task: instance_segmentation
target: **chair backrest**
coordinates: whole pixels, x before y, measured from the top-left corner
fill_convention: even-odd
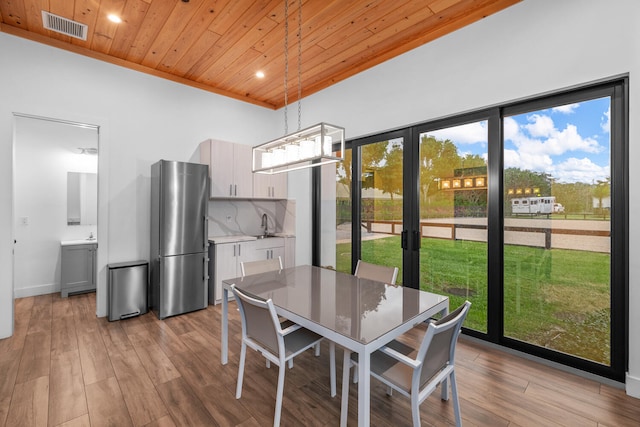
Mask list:
[[[271,271],[280,270],[283,268],[282,265],[281,257],[279,256],[276,258],[265,260],[254,261],[246,262],[241,262],[241,273],[243,277],[249,275],[257,274]]]
[[[471,303],[468,301],[450,313],[435,322],[429,324],[428,328],[418,353],[416,360],[422,361],[420,376],[420,388],[430,379],[448,365],[453,364],[457,340],[461,330],[462,325],[468,313]]]
[[[373,264],[359,260],[355,269],[354,275],[358,277],[387,283],[395,285],[398,273],[398,267],[390,267]]]
[[[249,338],[270,351],[277,357],[284,348],[284,343],[281,332],[280,324],[274,307],[271,299],[267,300],[260,299],[247,295],[246,293],[232,285],[231,288],[239,307],[242,321],[242,329],[243,339]]]

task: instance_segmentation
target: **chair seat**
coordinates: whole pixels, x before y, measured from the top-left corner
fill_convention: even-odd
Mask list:
[[[320,341],[323,337],[304,328],[300,328],[284,336],[286,359],[288,359],[291,355],[295,355],[301,351],[309,347],[310,344]]]
[[[370,368],[371,374],[381,377],[390,382],[400,389],[408,393],[411,391],[411,384],[413,372],[413,368],[406,365],[380,351],[376,351],[370,355]],[[389,347],[407,356],[411,356],[416,350],[396,340],[395,340],[386,345]],[[354,362],[358,363],[358,353],[352,353],[351,357]]]

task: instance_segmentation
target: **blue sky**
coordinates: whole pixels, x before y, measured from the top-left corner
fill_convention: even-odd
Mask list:
[[[590,183],[610,177],[610,101],[608,97],[536,111],[504,118],[505,149],[504,154],[505,168],[512,167],[548,173],[558,182],[567,183],[579,182]],[[461,126],[428,132],[438,138],[448,138],[456,144],[461,155],[469,153],[487,157],[487,122],[478,122]]]

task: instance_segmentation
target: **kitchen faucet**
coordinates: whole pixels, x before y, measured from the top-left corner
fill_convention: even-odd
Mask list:
[[[262,233],[266,236],[268,233],[268,218],[266,213],[263,213],[262,218],[261,227],[264,229],[264,233]]]

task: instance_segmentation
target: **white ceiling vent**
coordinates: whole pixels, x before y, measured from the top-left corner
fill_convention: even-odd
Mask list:
[[[87,37],[87,25],[65,18],[56,15],[43,10],[42,12],[42,16],[44,28],[50,30],[86,41]]]

